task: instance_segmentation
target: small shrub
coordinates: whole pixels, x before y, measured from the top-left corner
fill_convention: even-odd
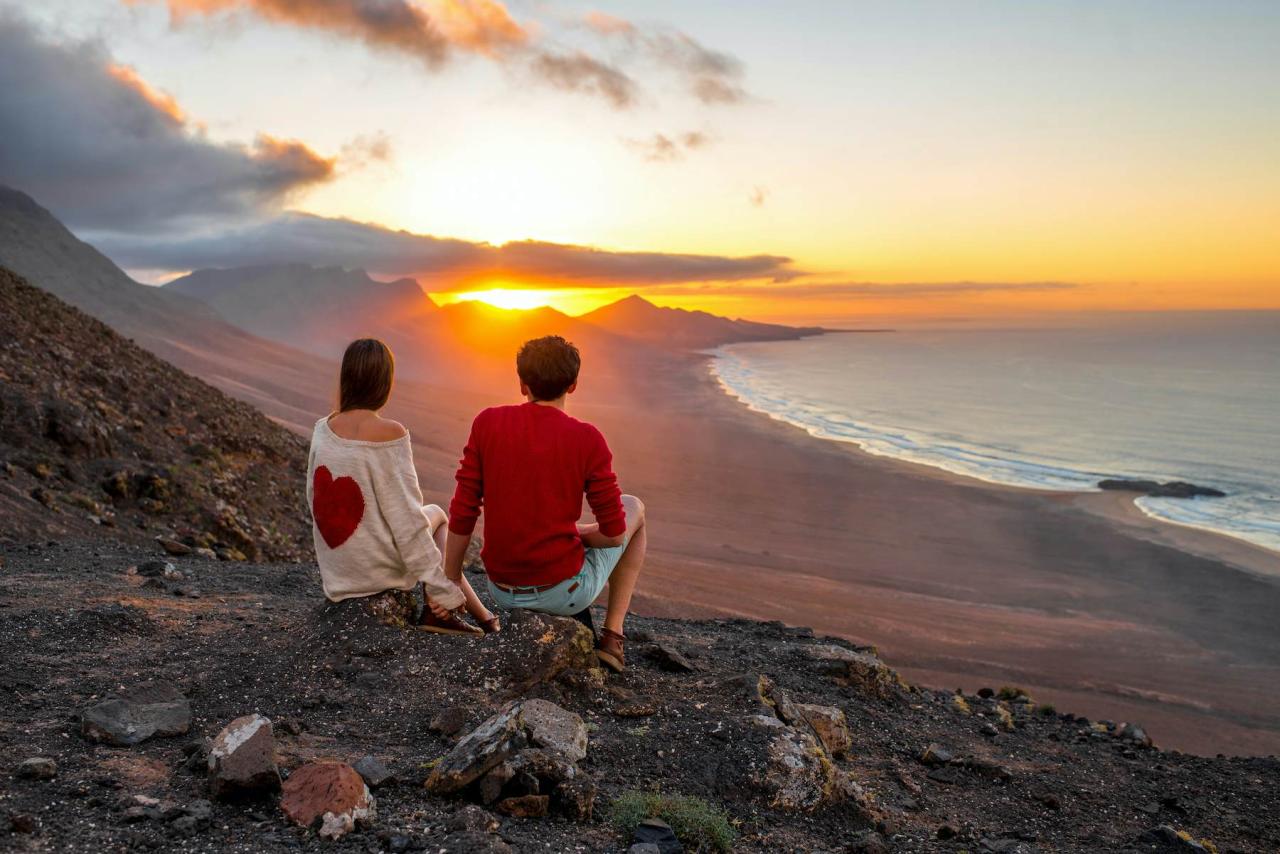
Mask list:
[[[717,807],[697,797],[631,790],[623,793],[608,808],[608,818],[623,834],[630,834],[641,821],[648,818],[658,818],[670,825],[680,841],[694,850],[728,852],[737,834],[725,813]]]
[[[1012,701],[1020,697],[1025,697],[1029,696],[1024,689],[1019,687],[1006,685],[1001,687],[997,693],[998,700]]]
[[[961,694],[953,694],[951,700],[951,705],[954,710],[963,715],[968,715],[972,714],[971,708],[966,699]]]
[[[1056,708],[1051,704],[1045,704],[1038,707],[1038,712],[1042,715],[1048,717],[1056,715]]]

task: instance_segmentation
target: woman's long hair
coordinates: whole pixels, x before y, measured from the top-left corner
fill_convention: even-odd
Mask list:
[[[386,403],[390,394],[394,377],[394,357],[388,346],[378,339],[366,338],[353,341],[346,349],[341,364],[339,388],[339,411],[344,412],[355,409],[380,410]]]

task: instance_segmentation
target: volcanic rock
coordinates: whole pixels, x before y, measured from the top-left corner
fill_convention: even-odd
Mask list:
[[[228,724],[214,740],[209,752],[208,765],[210,787],[214,797],[225,800],[263,795],[279,790],[281,783],[277,762],[273,729],[270,720],[257,714],[240,717]]]
[[[778,730],[769,744],[765,766],[756,773],[755,782],[770,795],[772,806],[788,810],[811,810],[830,799],[834,791],[836,779],[834,767],[812,735],[763,716],[756,716],[749,720],[759,724],[759,719],[774,721],[766,728]]]
[[[302,827],[308,828],[320,823],[319,834],[322,838],[336,839],[353,830],[357,824],[371,823],[376,815],[376,804],[360,774],[348,764],[334,761],[321,761],[306,764],[292,772],[282,786],[281,810],[289,820]]]
[[[505,798],[497,803],[496,809],[503,814],[518,818],[532,818],[545,816],[549,809],[549,797],[545,795],[524,795],[522,796]]]
[[[645,648],[644,654],[647,659],[655,663],[659,668],[670,672],[685,673],[694,672],[697,668],[681,653],[673,645],[659,642],[650,645]]]
[[[830,674],[858,689],[867,695],[889,700],[907,687],[896,671],[889,667],[871,650],[855,650],[833,644],[818,644],[803,647],[809,657],[823,663]]]
[[[37,756],[26,759],[17,767],[17,776],[25,779],[46,780],[54,778],[57,774],[58,768],[56,761],[50,757]]]
[[[394,773],[389,770],[382,762],[372,755],[366,755],[354,764],[354,769],[363,779],[368,786],[375,789],[394,782],[396,778]]]
[[[814,733],[828,754],[834,757],[846,756],[851,746],[851,739],[844,712],[836,707],[811,704],[795,704],[794,709]]]
[[[120,746],[131,746],[154,736],[165,737],[184,734],[190,729],[192,715],[188,701],[177,689],[166,683],[145,683],[132,689],[109,695],[103,700],[84,710],[81,723],[82,734],[91,741]]]

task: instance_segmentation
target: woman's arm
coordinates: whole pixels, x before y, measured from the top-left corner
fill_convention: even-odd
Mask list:
[[[425,510],[409,444],[405,442],[401,447],[387,450],[379,459],[379,468],[374,482],[379,508],[391,531],[402,560],[411,575],[422,582],[429,597],[440,605],[451,610],[464,604],[465,598],[460,588],[446,577],[443,571],[443,558],[433,536],[432,521]]]

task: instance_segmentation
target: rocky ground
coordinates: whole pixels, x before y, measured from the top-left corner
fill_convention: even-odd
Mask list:
[[[135,541],[164,537],[176,552],[206,548],[224,559],[298,559],[309,553],[311,538],[301,487],[305,479],[306,443],[256,411],[148,353],[99,322],[0,267],[0,508],[5,532],[36,539],[69,535],[91,536],[102,526],[114,537]]]
[[[66,539],[0,544],[0,849],[35,851],[537,851],[625,851],[651,792],[701,799],[674,821],[688,848],[728,841],[741,851],[1280,851],[1280,762],[1273,758],[1198,758],[1152,748],[1138,726],[1091,722],[1042,707],[1011,689],[984,698],[906,686],[868,650],[772,622],[632,620],[628,673],[608,676],[590,666],[585,630],[570,620],[511,615],[502,634],[461,640],[380,624],[364,607],[321,605],[317,572],[311,564],[259,564],[166,556],[157,545]],[[132,746],[109,744],[125,708],[133,712]],[[350,827],[316,798],[336,799],[354,810]]]

